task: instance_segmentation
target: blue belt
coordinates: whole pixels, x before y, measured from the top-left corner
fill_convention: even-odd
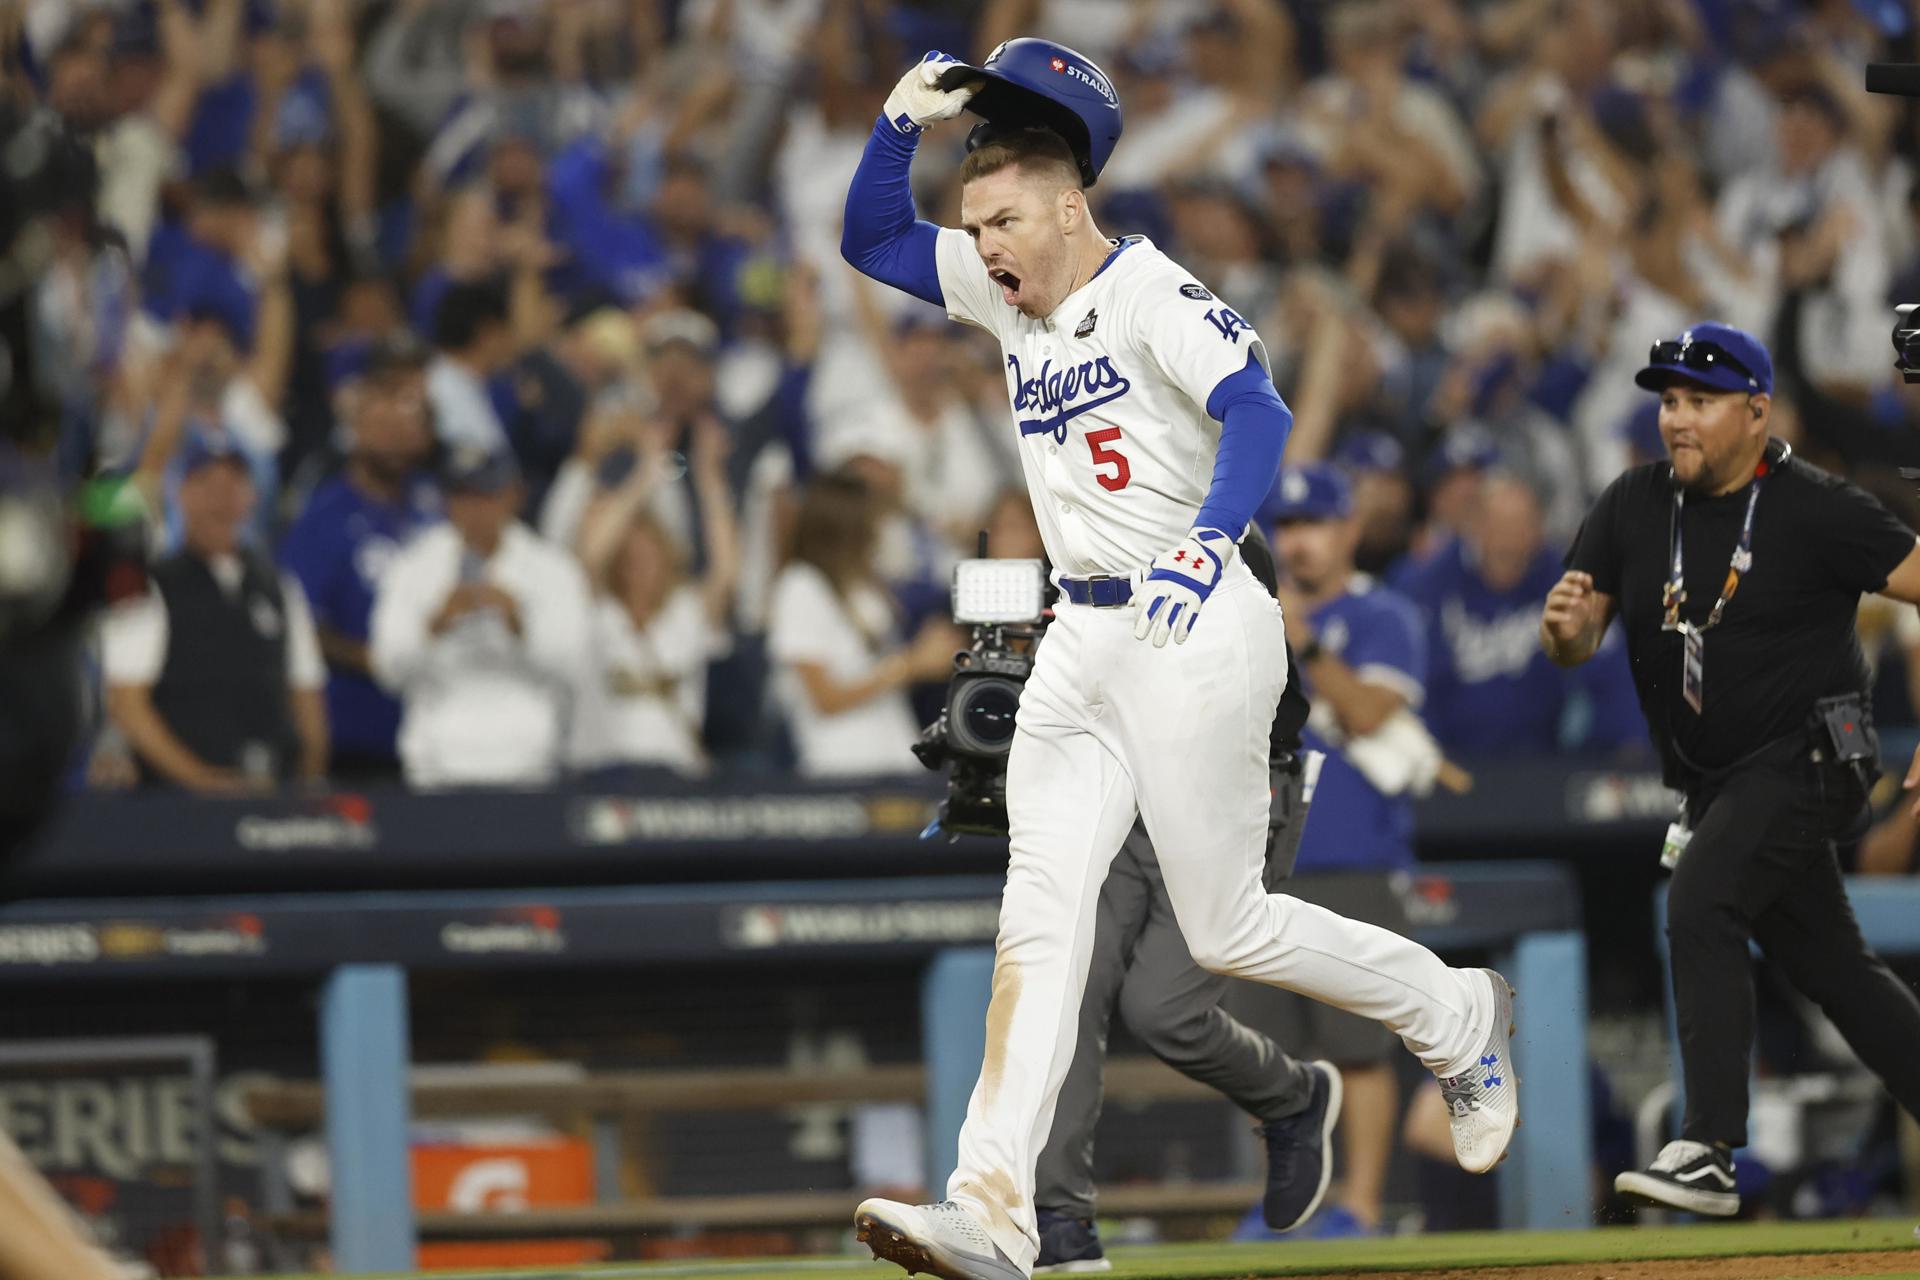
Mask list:
[[[1124,606],[1130,602],[1132,594],[1131,576],[1095,575],[1083,578],[1063,576],[1058,580],[1062,595],[1072,603],[1100,608],[1112,608]]]

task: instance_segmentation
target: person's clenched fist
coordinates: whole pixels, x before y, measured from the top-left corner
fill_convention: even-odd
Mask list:
[[[1571,645],[1585,635],[1595,622],[1598,603],[1590,573],[1568,570],[1549,591],[1543,614],[1543,623],[1550,636],[1559,644]]]
[[[981,77],[972,77],[957,87],[946,89],[941,88],[942,77],[960,63],[950,55],[937,51],[931,51],[902,77],[886,101],[883,114],[893,128],[904,134],[916,134],[931,124],[958,116],[983,82]]]

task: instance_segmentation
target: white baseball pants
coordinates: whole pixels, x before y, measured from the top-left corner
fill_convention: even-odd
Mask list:
[[[1155,847],[1176,917],[1196,961],[1207,969],[1282,987],[1386,1024],[1438,1075],[1460,1074],[1475,1062],[1494,1015],[1490,985],[1476,973],[1450,968],[1427,949],[1399,935],[1263,889],[1262,873],[1267,835],[1270,725],[1287,675],[1280,607],[1237,561],[1210,598],[1187,643],[1157,649],[1133,638],[1133,612],[1060,604],[1020,703],[1007,780],[1011,854],[1000,920],[985,1056],[962,1133],[948,1196],[972,1211],[1011,1260],[1029,1271],[1039,1250],[1033,1198],[1034,1164],[1051,1131],[1056,1097],[1072,1059],[1102,884],[1138,812]]]

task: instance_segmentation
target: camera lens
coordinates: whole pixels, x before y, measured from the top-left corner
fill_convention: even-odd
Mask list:
[[[989,677],[970,682],[956,692],[950,720],[954,749],[964,753],[979,756],[1003,755],[1011,748],[1021,684],[999,677]]]

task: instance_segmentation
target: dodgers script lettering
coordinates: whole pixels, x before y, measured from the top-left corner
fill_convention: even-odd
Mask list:
[[[1040,416],[1022,416],[1019,423],[1022,436],[1051,433],[1058,444],[1066,442],[1066,423],[1080,415],[1117,399],[1131,390],[1131,383],[1105,356],[1056,369],[1050,360],[1044,362],[1034,378],[1025,378],[1017,355],[1010,354],[1006,357],[1011,371],[1014,410],[1018,415],[1034,411]]]

